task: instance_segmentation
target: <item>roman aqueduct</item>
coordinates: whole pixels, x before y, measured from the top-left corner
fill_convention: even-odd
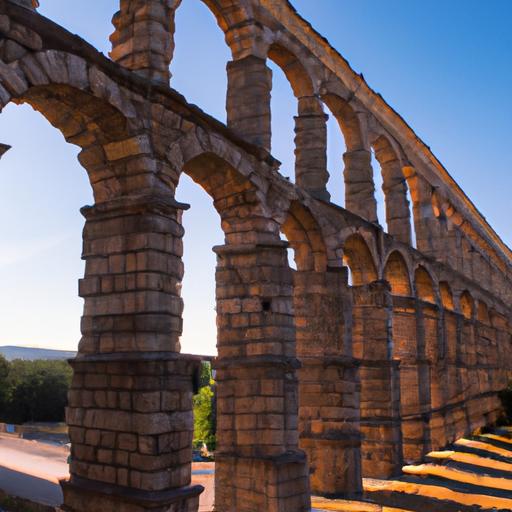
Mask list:
[[[85,304],[67,419],[72,443],[71,479],[63,484],[66,511],[196,511],[201,487],[191,485],[192,397],[200,359],[180,353],[183,211],[188,206],[174,200],[181,173],[186,173],[212,196],[225,236],[225,245],[215,247],[218,339],[217,377],[218,387],[218,450],[216,454],[216,509],[220,512],[285,512],[310,510],[310,495],[358,495],[362,476],[389,477],[406,461],[413,461],[475,428],[494,421],[501,410],[497,392],[506,386],[512,370],[510,311],[512,284],[511,252],[413,130],[285,0],[203,0],[213,12],[233,56],[228,65],[227,127],[192,105],[169,86],[175,12],[181,0],[122,0],[114,20],[111,59],[38,13],[31,0],[0,0],[0,105],[28,103],[81,150],[79,160],[88,173],[96,204],[84,208],[83,256],[87,267],[79,288]],[[270,103],[272,76],[266,62],[270,59],[283,69],[297,99],[295,184],[284,178],[271,154]],[[331,203],[326,187],[326,108],[339,123],[347,149],[344,157],[345,207]],[[375,153],[382,171],[388,233],[378,226],[371,152]],[[287,247],[294,249],[297,270],[288,267]]]

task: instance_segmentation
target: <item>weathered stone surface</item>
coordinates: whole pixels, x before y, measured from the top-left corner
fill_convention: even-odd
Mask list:
[[[211,195],[225,234],[225,246],[215,248],[218,340],[217,379],[218,458],[216,507],[219,512],[285,512],[309,510],[311,493],[357,495],[361,489],[361,475],[387,477],[405,461],[413,461],[499,416],[498,394],[512,374],[511,329],[512,272],[510,252],[427,148],[397,114],[283,0],[209,1],[234,56],[228,66],[227,127],[205,114],[167,86],[173,49],[174,13],[180,1],[123,0],[114,19],[112,62],[78,39],[28,9],[34,2],[0,0],[0,102],[30,103],[80,149],[79,159],[89,176],[96,204],[82,209],[85,219],[83,257],[87,266],[78,290],[85,302],[82,331],[67,414],[72,444],[71,481],[63,484],[66,511],[196,512],[201,489],[189,488],[192,433],[192,403],[198,360],[179,354],[183,304],[180,294],[183,271],[183,205],[173,200],[181,173],[186,172]],[[271,58],[283,69],[297,98],[295,185],[279,174],[279,163],[270,156],[272,78],[266,59]],[[325,105],[339,123],[345,138],[345,209],[330,203],[327,191]],[[372,149],[382,171],[388,234],[377,224]],[[417,250],[410,246],[412,238],[408,192],[412,203]],[[293,249],[297,270],[289,268],[287,250]]]

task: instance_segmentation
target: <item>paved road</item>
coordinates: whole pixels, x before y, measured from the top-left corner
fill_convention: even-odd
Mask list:
[[[68,452],[64,447],[48,445],[40,442],[23,440],[5,436],[0,434],[0,488],[9,494],[13,495],[48,505],[57,506],[62,503],[62,493],[58,481],[69,476],[67,460]],[[213,507],[213,495],[214,463],[193,463],[193,484],[200,484],[205,487],[205,491],[201,496],[201,500],[199,512],[210,512]]]
[[[64,447],[47,445],[39,442],[23,440],[0,435],[0,487],[7,493],[49,505],[57,505],[62,503],[62,494],[57,480],[68,476],[68,466],[66,462],[68,453]]]
[[[55,483],[42,479],[33,477],[29,475],[0,467],[0,485],[1,489],[10,495],[20,497],[49,506],[57,506],[62,503],[62,494],[60,486]]]

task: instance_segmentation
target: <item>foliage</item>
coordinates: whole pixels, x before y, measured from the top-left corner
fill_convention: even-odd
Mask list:
[[[201,365],[200,375],[199,380],[199,388],[202,388],[211,384],[212,376],[212,370],[211,363],[208,361],[203,361]]]
[[[211,363],[203,363],[200,380],[201,386],[198,394],[194,396],[193,402],[194,414],[194,445],[199,446],[204,442],[210,450],[214,450],[216,441],[215,438],[215,408],[214,404],[215,396],[215,384],[212,378]]]
[[[4,410],[8,403],[10,398],[10,387],[8,384],[9,368],[9,364],[7,360],[0,354],[0,413]]]
[[[503,405],[506,417],[509,424],[512,423],[512,383],[510,383],[507,388],[503,390],[499,393],[499,397]]]
[[[64,420],[64,410],[67,403],[67,392],[71,382],[72,371],[66,361],[56,361],[38,360],[34,361],[16,360],[9,363],[2,358],[0,362],[0,421],[19,424],[26,422],[40,421],[57,422]]]

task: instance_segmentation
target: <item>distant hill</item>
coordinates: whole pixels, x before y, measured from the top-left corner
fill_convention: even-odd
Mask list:
[[[0,347],[0,354],[10,361],[17,359],[28,360],[37,360],[41,359],[46,360],[63,360],[73,358],[76,356],[76,352],[70,351],[65,351],[46,349],[11,346]]]

